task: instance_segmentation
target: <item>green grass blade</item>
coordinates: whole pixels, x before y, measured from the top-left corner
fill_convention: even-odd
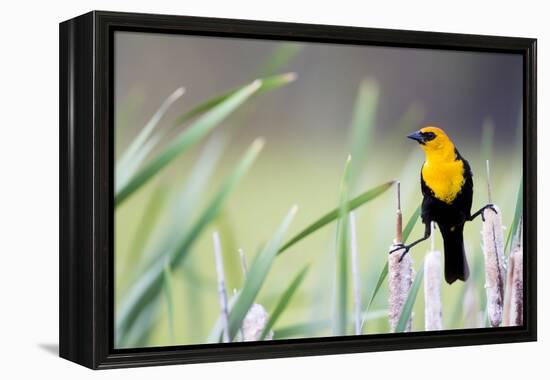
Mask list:
[[[296,291],[302,282],[309,268],[306,265],[291,282],[278,301],[276,306],[271,314],[269,320],[264,329],[260,338],[260,340],[264,340],[269,332],[273,327],[279,318],[286,308],[293,296]]]
[[[223,155],[226,139],[223,135],[215,134],[208,139],[192,168],[183,188],[176,191],[172,197],[166,202],[172,206],[164,210],[168,213],[162,216],[170,221],[157,231],[155,243],[150,249],[151,252],[162,253],[169,251],[179,240],[182,236],[182,232],[189,228],[196,208],[208,185],[208,182],[214,172],[218,162]],[[142,220],[147,220],[145,214]],[[147,265],[151,263],[146,262],[142,265]],[[156,259],[155,255],[152,259]],[[143,270],[143,266],[139,269]]]
[[[115,128],[115,142],[119,142],[119,137],[118,133],[125,131],[133,125],[135,125],[135,117],[143,106],[146,97],[144,89],[138,86],[132,86],[124,98],[119,101],[115,110],[115,124],[118,128]],[[122,149],[116,149],[118,153],[116,156],[118,159],[121,155]]]
[[[261,81],[256,81],[251,84],[238,91],[233,95],[205,114],[173,140],[165,149],[154,158],[144,167],[121,189],[116,194],[115,205],[118,206],[129,196],[143,185],[179,155],[201,139],[241,105],[261,87]]]
[[[152,327],[158,319],[160,302],[152,302],[145,307],[135,322],[123,337],[123,339],[117,341],[116,348],[130,348],[143,347],[147,345],[154,329]]]
[[[169,98],[165,103],[170,100],[169,104],[163,104],[157,113],[140,133],[126,152],[122,155],[117,164],[115,180],[116,180],[116,194],[120,193],[129,186],[129,180],[133,180],[134,175],[146,156],[156,147],[162,136],[160,133],[151,137],[152,131],[169,106],[173,103],[174,99]],[[189,111],[177,117],[171,127],[173,129],[198,116],[219,106],[247,87],[247,85],[227,92],[224,94],[214,97],[195,107]],[[288,73],[267,77],[261,80],[260,86],[257,91],[257,95],[263,93],[276,89],[289,83],[296,79],[296,73]],[[179,136],[183,136],[191,128],[189,128]]]
[[[117,161],[115,171],[116,189],[122,188],[125,183],[130,179],[146,156],[158,142],[158,139],[153,140],[152,145],[147,143],[156,127],[173,103],[177,101],[185,92],[184,88],[180,87],[169,96],[164,101],[152,117],[130,144]]]
[[[353,188],[357,181],[360,167],[364,167],[364,161],[374,126],[379,95],[379,89],[377,84],[371,79],[364,79],[360,84],[354,107],[351,127],[350,140],[351,154],[353,158],[350,171],[350,188]]]
[[[228,196],[235,188],[251,167],[263,147],[264,143],[263,139],[256,139],[241,159],[238,165],[234,170],[227,178],[220,188],[218,192],[210,202],[191,229],[187,232],[185,237],[181,240],[176,249],[172,266],[177,265],[183,258],[182,252],[187,252],[191,245],[208,224],[216,218],[221,209],[223,204]]]
[[[176,118],[173,124],[173,128],[181,125],[199,115],[217,106],[225,101],[239,91],[243,89],[243,86],[233,89],[221,95],[212,98],[181,115]],[[270,76],[271,77],[262,78],[260,87],[257,92],[258,95],[276,89],[294,81],[298,76],[294,73],[285,73],[285,74]]]
[[[379,276],[378,280],[371,296],[367,305],[365,309],[365,312],[369,312],[368,311],[380,289],[386,278],[388,273],[388,266],[387,259],[385,263],[385,264]]]
[[[512,240],[512,237],[515,236],[520,220],[522,212],[523,206],[523,177],[520,180],[520,185],[518,191],[514,215],[511,227],[508,232],[505,247],[505,252],[509,252],[508,248]]]
[[[128,340],[128,336],[140,322],[144,320],[143,315],[156,300],[157,296],[161,289],[162,285],[162,279],[164,264],[162,260],[157,260],[157,262],[146,271],[139,279],[131,289],[121,307],[116,310],[115,317],[117,321],[115,331],[115,341],[117,346]]]
[[[170,250],[166,253],[166,257],[159,258],[156,263],[150,266],[130,291],[117,317],[116,335],[117,333],[117,342],[138,317],[142,309],[158,296],[162,283],[162,278],[165,260],[169,260],[171,268],[177,267],[183,260],[189,252],[193,244],[207,226],[217,215],[226,199],[251,167],[263,146],[263,140],[257,139],[243,156],[235,169],[226,179],[207,207],[199,216],[197,220],[183,235],[180,241]]]
[[[309,235],[315,232],[330,223],[338,219],[339,215],[339,208],[337,208],[332,210],[308,226],[290,239],[283,245],[279,251],[279,254],[283,252]],[[376,198],[382,194],[392,186],[396,181],[390,181],[388,182],[369,190],[350,200],[347,205],[348,211],[351,211]]]
[[[481,158],[484,163],[488,160],[492,160],[493,149],[494,141],[494,131],[495,127],[493,122],[489,117],[483,121],[482,127],[481,146]]]
[[[409,219],[403,231],[402,237],[404,242],[407,242],[409,237],[419,218],[421,213],[421,206],[418,206],[414,212]]]
[[[396,328],[396,332],[404,332],[408,321],[411,316],[412,311],[421,285],[423,280],[424,265],[422,264],[419,271],[417,273],[404,305],[403,306]]]
[[[300,336],[309,338],[323,330],[331,327],[331,320],[320,320],[311,322],[288,325],[275,330],[274,335],[274,339],[280,339]],[[363,320],[370,321],[388,317],[388,309],[382,309],[380,310],[374,310],[363,315]]]
[[[170,341],[174,344],[174,333],[175,335],[174,322],[173,287],[172,283],[173,283],[171,270],[168,262],[166,262],[164,267],[163,274],[163,287],[165,295],[167,310],[169,329]]]
[[[125,186],[136,173],[146,158],[152,151],[160,141],[162,137],[159,132],[149,139],[131,159],[125,162],[120,162],[117,166],[115,174],[115,193],[116,193]]]
[[[335,300],[333,314],[333,324],[332,329],[333,335],[337,336],[346,335],[348,298],[347,300],[348,290],[348,263],[349,241],[348,211],[348,200],[351,162],[351,156],[349,156],[346,162],[344,169],[340,186],[340,194],[338,219],[336,231],[336,263],[335,268],[336,272],[335,295]]]
[[[243,320],[248,312],[261,288],[268,274],[274,259],[278,251],[287,230],[297,211],[297,207],[293,206],[278,228],[272,238],[254,261],[247,274],[245,282],[233,307],[230,312],[229,321],[230,339],[232,340],[241,326]]]
[[[160,217],[162,211],[166,203],[167,197],[167,192],[165,188],[157,188],[151,195],[144,208],[143,214],[130,245],[129,253],[127,256],[127,260],[131,260],[134,264],[139,263],[142,257],[148,241]]]
[[[214,223],[219,232],[222,246],[222,251],[224,263],[226,286],[230,289],[239,288],[242,284],[243,274],[241,268],[241,261],[235,258],[235,253],[239,251],[239,248],[235,232],[235,224],[230,217],[228,210],[225,207],[219,214]]]
[[[259,76],[261,77],[275,74],[284,68],[298,53],[302,49],[302,45],[294,42],[283,42],[278,45],[262,66],[259,71]]]
[[[274,339],[281,339],[295,337],[310,337],[331,326],[331,321],[327,320],[320,321],[316,321],[304,323],[295,324],[287,326],[282,327],[274,331]]]
[[[184,282],[183,293],[177,292],[178,302],[182,303],[186,314],[185,325],[182,320],[177,326],[182,326],[181,329],[185,329],[186,336],[195,341],[202,338],[205,326],[204,316],[207,310],[209,310],[206,306],[206,294],[211,294],[210,291],[217,291],[217,283],[212,283],[210,276],[207,280],[198,273],[202,267],[202,262],[196,254],[196,256],[190,255],[184,264],[178,272],[181,273],[179,278]]]
[[[184,188],[174,201],[172,222],[173,227],[167,231],[166,239],[170,239],[171,236],[178,236],[182,230],[182,226],[189,226],[190,220],[196,207],[207,188],[209,182],[223,154],[227,142],[225,137],[215,133],[206,143],[194,165],[185,183]]]
[[[377,283],[369,300],[366,307],[364,312],[367,313],[371,306],[387,276],[388,272],[388,264],[387,259],[379,276]],[[419,218],[421,212],[421,208],[422,207],[418,206],[414,213],[410,217],[403,231],[403,241],[406,242],[410,235]],[[363,319],[363,324],[365,322]]]
[[[171,95],[167,97],[149,121],[140,131],[120,157],[119,162],[123,162],[131,159],[143,146],[151,136],[155,128],[171,106],[176,101],[185,93],[185,89],[182,86],[174,91]]]
[[[362,313],[362,320],[365,321],[374,320],[383,318],[387,318],[388,314],[388,309],[377,309],[379,310],[375,310],[367,312]]]

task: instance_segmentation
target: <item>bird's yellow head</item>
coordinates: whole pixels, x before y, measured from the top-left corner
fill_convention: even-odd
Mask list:
[[[446,155],[450,154],[454,156],[454,144],[442,129],[432,126],[427,126],[407,136],[409,138],[418,142],[427,155]]]

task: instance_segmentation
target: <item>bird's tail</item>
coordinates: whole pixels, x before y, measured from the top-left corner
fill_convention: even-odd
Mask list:
[[[445,268],[445,278],[447,283],[451,284],[458,279],[459,280],[466,281],[469,276],[469,269],[465,253],[463,239],[463,225],[460,225],[451,227],[445,226],[440,226],[444,244]]]

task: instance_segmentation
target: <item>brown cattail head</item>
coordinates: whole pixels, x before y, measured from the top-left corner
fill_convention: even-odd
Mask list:
[[[516,235],[514,239],[512,251],[509,256],[508,263],[507,277],[505,299],[505,307],[504,326],[519,326],[523,325],[523,243],[522,239],[523,225],[523,218],[521,218]]]
[[[395,332],[401,313],[403,306],[405,303],[413,281],[413,277],[412,260],[409,254],[406,254],[400,262],[401,255],[404,253],[404,249],[400,249],[388,255],[389,296],[389,308],[390,330],[391,332]],[[412,316],[407,323],[405,330],[407,332],[411,332],[412,320]],[[399,247],[398,245],[392,245],[390,251]]]
[[[269,318],[268,314],[264,307],[259,304],[253,304],[247,313],[243,321],[242,326],[243,341],[256,341],[260,339],[263,331],[268,322]],[[266,336],[264,340],[273,340],[273,333],[271,330]]]
[[[394,244],[401,243],[402,243],[403,238],[402,237],[402,214],[401,209],[400,188],[400,183],[398,180],[397,185],[397,201],[396,222],[396,233],[395,237]]]
[[[521,247],[515,247],[511,253],[509,258],[508,279],[506,292],[507,291],[509,299],[506,316],[505,325],[510,326],[519,326],[523,325],[523,253]]]
[[[485,209],[484,214],[485,220],[482,227],[482,235],[485,264],[485,285],[487,297],[487,310],[489,321],[492,327],[496,327],[501,324],[503,316],[504,288],[504,243],[501,216],[501,213],[495,205],[496,213],[491,209]]]
[[[425,308],[425,331],[442,330],[442,316],[441,293],[442,276],[441,273],[441,252],[432,250],[426,254],[424,261],[424,286]]]

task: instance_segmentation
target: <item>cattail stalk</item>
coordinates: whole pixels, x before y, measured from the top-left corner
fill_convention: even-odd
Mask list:
[[[431,238],[432,240],[431,249],[426,255],[424,261],[424,286],[425,308],[425,331],[442,330],[442,316],[441,293],[442,276],[441,273],[441,252],[435,250],[435,243],[434,224],[432,221],[431,228]]]
[[[504,243],[501,214],[497,206],[494,206],[496,212],[489,208],[483,211],[484,219],[482,229],[482,235],[485,264],[485,285],[487,297],[487,313],[489,321],[492,327],[497,327],[501,324],[503,316],[504,290]],[[488,189],[490,189],[490,180],[488,176]]]
[[[401,203],[400,192],[400,181],[397,181],[397,201],[396,222],[396,234],[395,243],[402,243],[402,224],[403,226],[402,219]]]
[[[389,300],[389,309],[390,331],[395,332],[402,310],[413,282],[413,278],[412,259],[408,253],[401,260],[401,257],[406,250],[400,249],[389,254],[388,261]],[[396,235],[394,243],[390,248],[389,251],[399,247],[402,242],[402,217],[400,199],[400,186],[398,181],[397,193]],[[412,315],[407,322],[405,331],[410,333],[412,325]]]
[[[223,326],[223,342],[230,342],[229,329],[229,319],[228,302],[226,289],[224,276],[223,261],[222,253],[221,244],[218,232],[217,231],[213,233],[214,252],[215,254],[216,269],[218,282],[218,291],[220,306],[221,317]]]
[[[506,295],[504,325],[507,326],[519,326],[523,325],[523,260],[522,237],[522,222],[520,221],[517,238],[508,259],[508,267],[506,289]]]
[[[354,212],[350,212],[349,217],[350,222],[351,252],[351,261],[353,282],[354,294],[354,312],[355,310],[354,320],[355,334],[360,336],[361,332],[361,295],[359,274],[358,253],[358,248],[356,232],[356,220]]]

